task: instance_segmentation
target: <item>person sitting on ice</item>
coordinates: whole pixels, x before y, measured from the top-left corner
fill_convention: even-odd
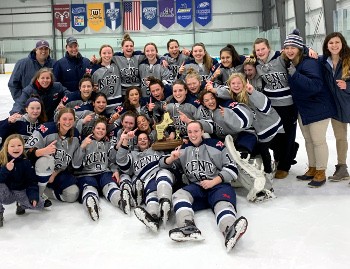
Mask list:
[[[200,122],[196,121],[192,121],[187,126],[187,130],[189,142],[177,148],[168,155],[161,158],[159,163],[161,168],[175,168],[182,169],[184,173],[184,183],[188,184],[173,194],[173,207],[176,217],[176,222],[178,227],[169,231],[170,238],[175,241],[202,240],[201,232],[196,226],[194,220],[194,212],[202,209],[211,208],[215,215],[220,231],[224,234],[226,250],[229,251],[234,247],[238,240],[246,231],[248,223],[247,219],[242,216],[237,219],[236,202],[236,194],[230,183],[236,179],[238,170],[234,162],[230,156],[223,142],[212,138],[203,139],[204,130]]]

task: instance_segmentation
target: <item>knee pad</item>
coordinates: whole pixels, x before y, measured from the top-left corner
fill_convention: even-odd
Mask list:
[[[51,176],[54,171],[55,163],[54,157],[50,155],[44,155],[37,160],[35,164],[35,169],[36,175],[43,177],[46,176]]]
[[[61,196],[63,201],[72,203],[76,201],[77,201],[79,194],[79,189],[77,185],[72,185],[66,188],[62,191],[62,195]]]

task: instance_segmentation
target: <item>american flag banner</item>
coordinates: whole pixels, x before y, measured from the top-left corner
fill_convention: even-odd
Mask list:
[[[140,1],[125,1],[124,3],[123,1],[124,13],[124,30],[127,31],[140,31],[140,23],[141,25],[140,18]]]

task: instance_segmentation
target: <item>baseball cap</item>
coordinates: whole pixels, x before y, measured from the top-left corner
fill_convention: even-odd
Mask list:
[[[66,45],[70,45],[74,43],[78,44],[77,39],[74,37],[68,37],[66,40]]]
[[[46,47],[49,48],[49,43],[45,40],[41,40],[36,43],[36,48]]]

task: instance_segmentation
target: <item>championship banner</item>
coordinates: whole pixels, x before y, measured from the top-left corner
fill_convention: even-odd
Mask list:
[[[104,25],[104,10],[103,3],[87,3],[87,9],[88,25],[91,29],[95,31],[99,31]]]
[[[153,28],[157,23],[157,1],[143,1],[142,4],[142,24],[146,26],[149,29]]]
[[[62,4],[60,5],[55,5],[53,6],[54,20],[54,27],[62,33],[66,31],[69,27],[70,29],[70,5],[68,4]]]
[[[104,7],[105,15],[106,26],[110,28],[112,30],[116,30],[121,24],[121,17],[120,2],[110,2],[108,3],[104,3]]]
[[[84,30],[87,26],[87,17],[86,4],[72,4],[71,7],[71,19],[72,27],[76,30],[80,32]]]
[[[185,28],[186,27],[191,23],[192,23],[192,0],[177,0],[176,3],[176,13],[177,23],[181,25],[181,26]]]
[[[160,24],[167,28],[168,28],[174,24],[175,22],[174,4],[174,0],[159,0],[159,18]]]
[[[211,0],[195,0],[195,9],[196,7],[195,16],[196,17],[195,19],[197,23],[203,26],[206,26],[212,19],[212,5]]]

